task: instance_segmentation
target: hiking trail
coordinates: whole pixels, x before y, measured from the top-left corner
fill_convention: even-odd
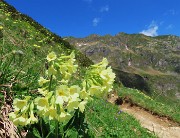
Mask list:
[[[147,129],[152,133],[153,133],[160,138],[180,138],[180,126],[179,124],[167,119],[166,117],[159,117],[161,116],[151,114],[150,112],[136,105],[132,105],[131,103],[125,102],[120,102],[123,104],[119,106],[121,110],[133,116],[140,122],[141,126]],[[118,95],[112,94],[109,99],[108,101],[112,103],[116,103],[114,102],[120,97],[116,96]]]

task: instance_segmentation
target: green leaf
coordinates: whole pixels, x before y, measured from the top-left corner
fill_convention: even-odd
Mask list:
[[[53,131],[50,131],[46,137],[47,138],[52,138],[56,136],[54,134]]]
[[[72,129],[69,129],[66,133],[65,137],[68,138],[78,138],[78,133],[76,129],[74,128],[70,128]]]
[[[29,131],[26,136],[26,138],[41,138],[41,136],[38,130],[37,131],[37,127],[36,129],[34,126],[33,131]]]

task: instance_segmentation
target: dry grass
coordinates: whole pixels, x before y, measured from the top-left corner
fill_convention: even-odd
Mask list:
[[[9,111],[10,113],[11,108],[8,104],[4,104],[1,108],[1,112],[0,116],[1,114],[0,121],[0,137],[3,138],[19,138],[19,136],[17,134],[17,129],[9,119],[8,116]]]

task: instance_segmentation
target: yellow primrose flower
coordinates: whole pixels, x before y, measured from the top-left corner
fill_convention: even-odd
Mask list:
[[[108,60],[105,58],[103,58],[102,62],[100,62],[102,69],[105,69],[106,68],[108,64]]]
[[[107,70],[102,70],[100,74],[100,76],[104,81],[105,79],[105,81],[109,79],[108,73]]]
[[[9,117],[10,121],[12,121],[17,118],[17,112],[11,112],[10,114],[9,112]]]
[[[60,71],[64,78],[64,79],[69,80],[73,72],[74,74],[77,70],[77,66],[65,64],[65,63],[61,65],[59,65]]]
[[[60,96],[59,95],[56,99],[55,103],[58,104],[63,105],[64,103],[64,98]],[[67,99],[67,98],[66,97],[66,99]]]
[[[91,97],[90,96],[84,89],[80,92],[80,98],[83,99],[87,100]]]
[[[14,125],[18,126],[21,125],[19,126],[23,126],[27,125],[27,117],[24,115],[21,116],[13,120]]]
[[[46,83],[50,81],[48,80],[47,80],[42,77],[40,77],[40,79],[38,81],[39,85],[41,86]]]
[[[57,110],[52,106],[51,106],[48,111],[47,111],[45,116],[48,116],[50,121],[51,120],[52,120],[56,118],[57,116]]]
[[[55,103],[58,104],[62,105],[63,103],[68,101],[69,99],[69,90],[68,86],[64,85],[60,85],[56,90],[56,99]]]
[[[112,90],[113,86],[114,85],[110,85],[106,83],[102,84],[104,85],[102,88],[103,91],[106,92],[110,92]]]
[[[73,58],[68,59],[66,62],[68,63],[66,64],[73,65],[76,60]]]
[[[60,82],[63,84],[68,84],[68,80],[62,79]]]
[[[69,80],[71,77],[73,75],[67,72],[66,72],[62,75],[64,75],[64,79],[67,80]]]
[[[92,85],[89,89],[88,91],[91,96],[95,95],[98,96],[102,93],[101,87],[99,86]]]
[[[71,95],[75,93],[79,93],[81,88],[77,85],[72,85],[74,86],[71,86],[69,90]]]
[[[38,122],[38,120],[34,115],[32,111],[30,114],[30,118],[27,119],[27,124],[33,124]]]
[[[48,69],[48,75],[52,76],[50,75],[56,75],[57,74],[57,70],[55,69],[53,65],[51,65]]]
[[[44,97],[39,97],[35,99],[35,102],[37,106],[38,111],[39,109],[39,114],[42,115],[44,114],[42,113],[45,113],[48,109],[49,106],[48,99]]]
[[[104,59],[100,62],[96,64],[90,66],[98,70],[102,70],[106,69],[106,68],[108,64],[108,62],[106,58],[102,58]]]
[[[68,121],[71,117],[71,115],[69,113],[65,112],[61,112],[60,116],[58,117],[58,121],[61,122]]]
[[[50,97],[50,104],[51,106],[55,106],[55,99],[56,101],[55,96],[53,91],[52,94]]]
[[[62,73],[66,80],[67,79],[68,80],[72,74],[73,72],[74,74],[77,70],[78,65],[74,65],[75,60],[74,57],[75,56],[73,52],[68,56],[62,56],[57,60],[59,61],[58,65],[60,69],[61,75]]]
[[[70,112],[75,110],[73,109],[78,109],[79,105],[79,102],[77,101],[70,101],[67,106],[67,110]]]
[[[60,66],[60,70],[61,74],[64,74],[67,70],[67,69],[66,65],[60,65],[59,68]]]
[[[31,102],[30,107],[30,108],[31,113],[34,109],[34,104],[35,103]]]
[[[0,30],[3,29],[3,26],[0,26]]]
[[[72,99],[68,102],[67,109],[69,112],[74,111],[74,109],[78,109],[80,99],[78,98],[74,98],[76,99]]]
[[[52,91],[48,91],[48,92],[45,97],[46,98],[49,100],[50,98],[54,97],[54,92]]]
[[[13,102],[13,106],[15,110],[16,111],[20,111],[18,110],[24,111],[27,107],[27,100],[25,100],[15,99]]]
[[[31,96],[25,96],[24,100],[29,101],[31,98]]]
[[[55,60],[57,57],[55,53],[53,52],[52,52],[48,54],[46,60],[47,58],[48,62]]]
[[[109,67],[107,68],[108,74],[113,81],[115,78],[115,72],[114,74],[111,68],[111,67]]]
[[[101,71],[100,75],[103,81],[103,89],[108,92],[110,91],[113,86],[112,85],[114,81],[115,77],[115,73],[113,73],[111,68],[109,67],[105,70]]]
[[[47,95],[48,92],[49,91],[43,88],[38,88],[38,92],[44,96]]]
[[[56,90],[56,95],[59,96],[69,96],[69,90],[68,86],[64,85],[60,85]]]
[[[71,73],[71,74],[76,72],[77,70],[78,65],[72,65],[74,64],[70,65],[67,65],[66,68],[67,68],[69,73]]]
[[[80,102],[79,106],[78,106],[80,111],[83,113],[85,109],[85,105],[87,104],[87,101],[84,101]]]

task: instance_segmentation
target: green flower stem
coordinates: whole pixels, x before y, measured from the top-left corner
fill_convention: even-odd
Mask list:
[[[59,123],[56,119],[55,121],[55,138],[58,138],[59,125]]]
[[[53,75],[51,75],[50,78],[49,89],[49,93],[51,91],[52,81]]]
[[[42,118],[40,118],[40,127],[42,135],[42,138],[44,138],[43,130],[42,125]]]

